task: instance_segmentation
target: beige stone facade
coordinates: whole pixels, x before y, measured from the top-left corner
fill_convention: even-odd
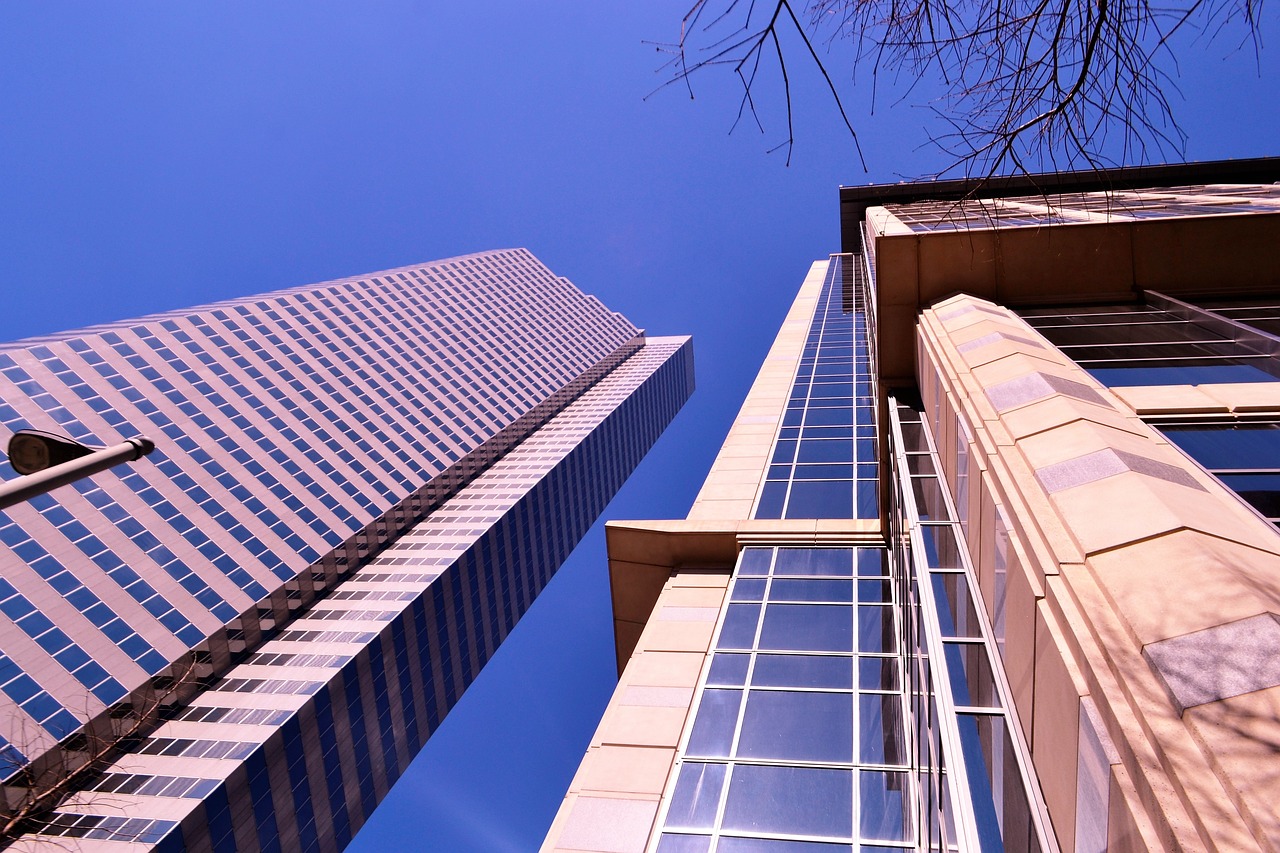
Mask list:
[[[869,207],[865,251],[874,280],[882,427],[885,395],[917,389],[924,423],[933,437],[976,582],[975,597],[995,643],[1010,705],[1052,833],[1040,850],[1280,850],[1280,537],[1275,526],[1163,434],[1160,424],[1188,418],[1280,419],[1280,381],[1105,385],[1017,312],[1028,306],[1187,298],[1280,296],[1280,196],[1263,186],[1255,210],[1213,212],[1202,201],[1243,195],[1241,187],[1166,191],[1167,211],[1151,219],[1093,207],[1076,214],[1045,199],[1045,223],[1028,228],[972,221],[966,229],[920,225],[912,210]],[[736,554],[750,544],[890,544],[877,521],[752,519],[827,265],[812,267],[687,521],[612,524],[609,541],[622,680],[544,846],[544,851],[654,852],[678,751],[688,735]],[[894,477],[882,442],[882,496]],[[1040,208],[1021,199],[1001,206],[1031,216]],[[1248,354],[1261,359],[1270,344],[1263,333]]]

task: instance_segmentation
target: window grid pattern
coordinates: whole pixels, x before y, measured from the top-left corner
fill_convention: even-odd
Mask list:
[[[1274,525],[1280,526],[1280,422],[1272,419],[1242,420],[1173,418],[1152,420],[1152,424],[1166,437]]]
[[[908,745],[902,675],[903,656],[885,550],[872,548],[748,548],[742,551],[718,630],[705,683],[699,692],[693,724],[680,750],[656,851],[693,851],[771,850],[768,839],[789,839],[797,851],[914,850],[914,783],[908,771]]]
[[[755,518],[879,518],[874,386],[868,335],[866,286],[859,257],[835,255],[831,258],[766,475],[754,512]]]
[[[1022,309],[1018,313],[1044,336],[1106,386],[1174,385],[1237,382],[1270,382],[1280,380],[1280,364],[1273,357],[1253,349],[1221,329],[1213,327],[1212,316],[1197,323],[1177,313],[1148,304]]]
[[[1053,851],[1057,850],[1017,721],[1012,717],[1009,689],[995,651],[995,634],[975,593],[976,578],[967,556],[962,522],[952,505],[932,437],[918,409],[890,398],[891,443],[894,460],[893,564],[897,594],[904,603],[902,626],[913,735],[912,772],[919,785],[918,836],[922,849],[933,851]]]
[[[130,819],[117,816],[63,813],[55,815],[33,835],[40,837],[72,838],[152,844],[157,843],[172,831],[178,824],[174,821],[155,819]]]
[[[6,429],[45,428],[91,444],[112,444],[129,435],[152,434],[160,450],[144,459],[11,509],[0,522],[0,556],[16,555],[13,584],[28,601],[56,600],[66,616],[47,614],[71,642],[53,656],[83,691],[38,692],[57,710],[22,703],[14,712],[37,711],[55,739],[67,734],[66,716],[84,722],[121,697],[312,566],[348,566],[342,544],[353,537],[383,535],[369,525],[402,501],[423,502],[460,485],[637,348],[634,326],[519,249],[460,258],[0,345],[0,422]],[[18,649],[0,649],[38,681],[43,678],[35,657]],[[16,474],[0,460],[0,479]],[[84,664],[75,646],[94,660]]]
[[[248,820],[262,849],[273,849],[283,834],[305,849],[345,845],[510,631],[692,390],[691,348],[687,339],[652,339],[397,539],[327,590],[339,603],[324,596],[283,616],[286,627],[228,670],[224,681],[200,693],[188,708],[172,712],[152,738],[277,744],[285,759],[269,761],[261,748],[234,764],[225,759],[200,773],[219,777],[195,817],[183,822],[180,839],[188,848],[203,845],[217,851],[237,849],[236,825]],[[321,682],[261,678],[264,663],[317,661],[322,654],[347,659]],[[335,632],[294,629],[323,613],[379,619],[377,631]],[[178,807],[141,798],[128,804],[132,814],[172,817]],[[151,755],[145,765],[178,777],[185,772],[183,756]],[[129,752],[110,770],[135,772],[140,760]],[[233,645],[247,642],[243,632],[228,632]],[[420,567],[412,573],[390,568],[407,563]],[[277,809],[281,796],[292,801],[294,809]],[[245,726],[232,735],[226,724]]]
[[[1213,216],[1280,212],[1280,188],[1276,185],[1191,185],[1169,188],[1082,193],[1061,193],[993,199],[971,199],[951,201],[926,201],[884,206],[899,222],[918,233],[980,228],[1036,227],[1045,225],[1096,222],[1116,222],[1189,216]]]

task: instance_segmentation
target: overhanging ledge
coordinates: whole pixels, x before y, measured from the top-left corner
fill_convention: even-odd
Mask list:
[[[618,672],[624,669],[673,570],[731,572],[740,549],[745,545],[843,546],[858,545],[880,547],[885,546],[878,520],[802,519],[791,520],[749,519],[741,520],[659,520],[607,522],[605,530],[609,567]]]

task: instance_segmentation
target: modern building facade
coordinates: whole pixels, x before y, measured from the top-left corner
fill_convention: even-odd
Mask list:
[[[980,184],[928,183],[841,189],[843,252],[813,264],[687,520],[610,522],[608,536],[620,682],[542,849],[620,853],[843,853],[905,851],[1271,850],[1280,848],[1280,774],[1280,533],[1280,161],[1274,159],[1023,177]]]
[[[650,337],[520,249],[477,254],[0,346],[0,421],[6,430],[44,428],[95,445],[147,433],[159,448],[151,456],[6,511],[0,521],[0,730],[4,761],[4,840],[18,849],[245,851],[342,849],[693,390],[690,340]]]

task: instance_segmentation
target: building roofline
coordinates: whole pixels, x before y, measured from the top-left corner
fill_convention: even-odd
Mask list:
[[[1280,181],[1280,157],[1254,158],[1109,168],[1091,170],[1010,175],[985,178],[916,181],[858,186],[840,186],[839,193],[842,252],[861,252],[861,224],[869,207],[929,200],[958,200],[971,197],[996,198],[1043,193],[1093,192],[1195,184],[1228,183],[1270,183]]]

